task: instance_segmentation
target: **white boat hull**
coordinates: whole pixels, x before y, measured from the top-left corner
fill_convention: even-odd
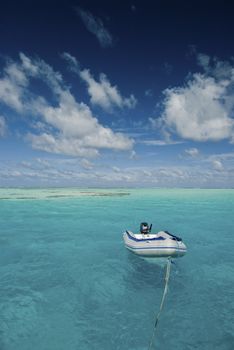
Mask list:
[[[184,243],[180,240],[173,239],[170,235],[163,231],[156,234],[152,234],[146,235],[138,234],[134,235],[131,231],[127,231],[123,233],[123,237],[126,248],[135,254],[142,256],[155,257],[171,257],[175,258],[185,256],[187,249]]]

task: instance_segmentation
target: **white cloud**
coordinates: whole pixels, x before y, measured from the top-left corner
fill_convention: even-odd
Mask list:
[[[6,133],[7,128],[5,120],[6,119],[2,116],[0,116],[0,137],[4,137]]]
[[[143,170],[143,175],[149,177],[153,176],[152,175],[152,172],[151,172],[147,170]]]
[[[181,141],[165,140],[145,140],[140,143],[143,143],[146,145],[151,146],[161,146],[174,145],[183,143]]]
[[[31,162],[27,161],[22,161],[20,164],[22,167],[31,169],[32,165]]]
[[[73,72],[78,73],[79,71],[79,64],[76,58],[67,52],[63,52],[61,55],[61,58],[65,59],[69,64],[69,67]]]
[[[85,159],[82,159],[80,163],[83,168],[87,170],[89,170],[93,169],[94,166],[93,163],[92,164],[89,160]]]
[[[224,153],[214,154],[210,156],[209,156],[208,160],[212,160],[210,161],[217,159],[223,160],[221,161],[232,159],[230,160],[234,159],[234,152],[227,152],[229,153]]]
[[[80,70],[77,60],[73,56],[68,53],[65,53],[61,56],[69,62],[70,69],[79,75],[80,77],[87,85],[91,103],[100,107],[107,111],[111,111],[115,107],[119,108],[121,109],[125,107],[130,108],[135,108],[137,101],[133,94],[128,97],[123,97],[120,93],[117,86],[112,86],[107,77],[104,73],[101,73],[99,77],[99,81],[95,80],[94,78],[88,69]]]
[[[197,157],[199,154],[199,150],[196,148],[188,148],[190,149],[186,149],[184,152],[188,155],[192,157]]]
[[[216,60],[212,66],[209,57],[205,55],[198,55],[199,63],[206,72],[203,74],[197,73],[192,75],[186,84],[182,87],[169,88],[164,91],[165,98],[164,103],[164,111],[157,125],[160,125],[171,132],[176,134],[183,138],[198,141],[216,141],[233,138],[234,130],[233,110],[234,106],[234,68],[229,64]]]
[[[105,48],[108,47],[113,46],[113,40],[112,36],[109,31],[105,28],[103,23],[100,18],[96,17],[93,16],[90,12],[86,11],[81,8],[76,8],[77,14],[79,15],[82,20],[88,31],[95,35],[99,42],[101,46],[101,47]]]
[[[224,170],[224,168],[222,162],[219,160],[213,160],[212,163],[213,168],[218,171],[220,171]]]
[[[4,74],[0,81],[0,102],[1,102],[14,109],[19,112],[22,112],[23,108],[24,90],[28,84],[28,80],[25,74],[21,65],[13,62],[8,62],[4,70]]]
[[[207,72],[209,70],[210,62],[210,57],[208,55],[204,54],[198,54],[197,57],[198,64]]]
[[[137,102],[135,98],[132,94],[127,98],[122,97],[118,90],[117,86],[112,86],[107,78],[105,74],[101,73],[98,81],[96,81],[90,73],[90,70],[85,69],[80,72],[80,76],[87,84],[88,88],[88,92],[91,98],[91,103],[99,106],[108,111],[114,107],[123,108],[125,107],[130,108],[134,108]]]
[[[99,155],[98,149],[83,147],[82,142],[75,138],[70,139],[62,136],[64,135],[54,135],[45,133],[37,135],[31,133],[27,133],[26,140],[30,141],[34,149],[43,150],[43,151],[57,154],[61,154],[82,157],[95,157]]]
[[[169,167],[165,168],[162,168],[158,170],[159,177],[160,176],[161,176],[172,179],[184,179],[189,177],[187,170],[178,168],[176,167]]]
[[[19,112],[24,110],[26,115],[29,111],[31,115],[35,117],[35,123],[31,119],[29,124],[32,124],[34,129],[38,126],[37,133],[29,132],[26,138],[32,143],[33,148],[55,153],[84,157],[95,156],[99,155],[99,149],[128,150],[132,148],[133,141],[121,133],[114,133],[110,128],[102,126],[86,104],[76,101],[74,97],[64,83],[61,74],[54,71],[52,67],[47,64],[42,60],[38,59],[33,60],[20,53],[21,63],[7,65],[5,81],[12,87],[1,94],[0,88],[0,100],[12,108]],[[57,103],[52,105],[42,96],[33,95],[29,87],[31,76],[35,79],[42,80],[50,89]],[[16,92],[14,102],[5,96],[9,91],[12,93]]]
[[[199,54],[197,55],[197,59],[198,63],[204,70],[207,75],[215,77],[218,81],[224,81],[226,80],[228,82],[233,81],[234,75],[234,70],[233,63],[231,63],[227,61],[223,61],[217,60],[219,59],[215,57],[213,58],[205,54]]]
[[[221,102],[225,95],[226,87],[224,84],[217,83],[214,78],[207,78],[199,74],[195,74],[192,81],[189,82],[188,86],[181,88],[167,89],[165,92],[166,97],[165,106],[163,117],[165,124],[183,138],[198,141],[207,141],[209,140],[216,141],[231,137],[233,130],[234,123],[230,117],[226,106]]]
[[[22,109],[21,94],[22,96],[22,89],[21,87],[14,84],[11,80],[7,78],[4,78],[0,80],[0,101],[20,112]]]
[[[119,167],[113,166],[112,169],[115,173],[120,173],[121,171]]]
[[[39,71],[39,67],[32,62],[30,58],[25,55],[24,55],[21,51],[19,55],[22,63],[22,65],[23,69],[29,73],[30,73],[31,76],[35,76],[37,75]]]
[[[143,186],[152,188],[153,186],[168,187],[217,187],[222,188],[233,187],[234,180],[233,173],[233,164],[227,164],[222,168],[219,162],[208,161],[200,163],[196,163],[194,167],[188,166],[175,166],[165,165],[164,167],[154,165],[141,167],[143,166],[130,165],[119,168],[114,166],[104,166],[95,162],[98,167],[98,171],[91,168],[93,164],[87,159],[83,158],[80,163],[75,159],[59,158],[55,157],[48,160],[48,165],[44,166],[36,159],[32,159],[18,163],[7,163],[1,167],[0,172],[1,183],[7,185],[17,185],[21,184],[30,185],[36,185],[45,183],[48,185],[56,184],[61,186],[69,183],[70,186],[87,186],[87,184],[94,186],[126,186],[141,187]],[[89,168],[82,171],[78,165],[82,163]]]
[[[5,76],[9,78],[12,82],[16,82],[18,85],[23,87],[27,85],[28,85],[28,80],[22,68],[19,64],[13,62],[9,62],[4,71],[5,72]]]
[[[129,157],[131,160],[136,160],[137,158],[137,154],[135,150],[132,150]]]

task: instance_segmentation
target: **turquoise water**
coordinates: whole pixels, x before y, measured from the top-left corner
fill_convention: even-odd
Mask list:
[[[159,264],[133,255],[125,249],[122,240],[122,233],[126,228],[137,230],[141,221],[151,222],[156,230],[166,229],[183,238],[188,248],[188,255],[175,261],[172,267],[167,297],[157,330],[154,349],[167,350],[188,350],[192,349],[213,350],[234,350],[234,266],[233,261],[234,241],[233,236],[234,190],[179,190],[175,189],[135,190],[105,190],[53,189],[42,190],[2,189],[0,193],[0,241],[1,245],[0,264],[0,350],[97,350],[146,350],[153,332],[154,318],[160,304],[164,285],[164,261]]]

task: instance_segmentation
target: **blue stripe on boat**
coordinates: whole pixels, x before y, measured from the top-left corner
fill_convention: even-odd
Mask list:
[[[165,240],[165,238],[161,236],[160,236],[156,238],[139,239],[138,239],[130,235],[128,231],[126,229],[126,232],[129,238],[130,239],[137,242],[152,241]]]
[[[186,251],[187,250],[186,248],[172,247],[133,247],[126,244],[127,247],[131,249],[138,250],[161,250],[159,249],[167,250],[165,249],[169,250],[173,249],[174,250]]]

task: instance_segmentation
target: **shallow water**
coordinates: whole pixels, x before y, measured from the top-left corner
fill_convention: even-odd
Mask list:
[[[158,327],[155,342],[155,349],[166,350],[206,349],[232,350],[234,346],[234,274],[233,255],[234,245],[233,234],[234,190],[165,189],[145,190],[109,190],[49,189],[45,190],[1,189],[0,194],[0,241],[1,245],[0,264],[0,350],[7,350],[65,350],[90,350],[94,349],[117,350],[146,350],[152,335],[155,315],[159,308],[164,286],[164,262],[140,258],[128,252],[122,243],[122,232],[126,229],[137,230],[141,221],[151,222],[156,230],[165,229],[183,238],[188,248],[187,256],[175,261],[172,267],[168,294]]]

